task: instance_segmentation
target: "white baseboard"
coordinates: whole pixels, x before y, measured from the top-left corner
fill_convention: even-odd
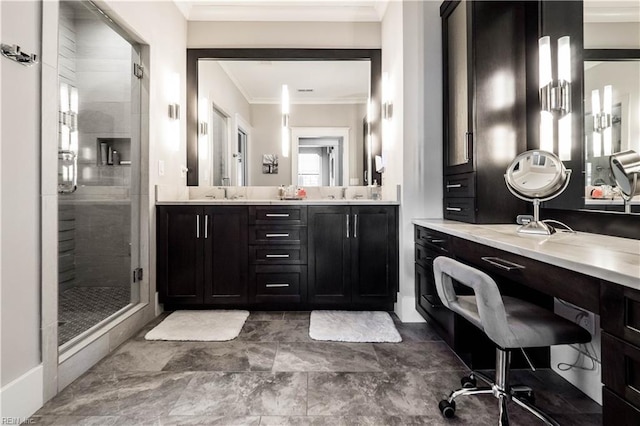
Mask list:
[[[407,323],[422,323],[426,321],[417,311],[415,307],[415,296],[401,296],[399,295],[394,311],[402,322]]]
[[[17,424],[22,423],[18,420],[24,421],[35,413],[43,404],[43,366],[40,364],[0,389],[0,419],[3,423],[11,421],[11,424]]]

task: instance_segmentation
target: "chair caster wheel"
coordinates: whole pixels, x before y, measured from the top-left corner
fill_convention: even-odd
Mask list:
[[[528,391],[521,394],[520,397],[529,403],[533,405],[535,405],[535,395],[533,391]]]
[[[445,418],[450,418],[454,417],[456,408],[455,401],[449,402],[449,401],[445,399],[440,401],[438,407],[442,414]]]
[[[461,383],[462,388],[473,388],[477,386],[477,382],[475,378],[471,375],[467,376],[462,377],[460,381]]]

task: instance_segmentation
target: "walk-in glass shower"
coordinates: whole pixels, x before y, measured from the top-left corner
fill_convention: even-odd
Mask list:
[[[59,26],[59,59],[58,212],[58,282],[59,288],[58,341],[60,346],[70,346],[98,324],[103,323],[139,301],[139,287],[134,277],[139,264],[140,135],[140,82],[138,78],[139,48],[112,22],[90,2],[62,1],[60,5]]]

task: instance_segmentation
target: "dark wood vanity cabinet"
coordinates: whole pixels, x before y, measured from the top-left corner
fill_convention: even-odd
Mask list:
[[[280,205],[218,206],[196,206],[162,205],[157,207],[157,287],[160,299],[167,310],[179,307],[217,306],[265,309],[311,309],[324,308],[393,310],[398,284],[398,239],[397,206],[373,205],[331,206]]]
[[[270,307],[299,308],[306,301],[307,279],[307,206],[249,206],[249,241],[250,271],[250,300],[251,304]]]
[[[524,101],[528,85],[538,84],[527,79],[526,44],[527,32],[526,15],[534,12],[526,2],[504,1],[446,1],[441,5],[443,51],[444,169],[444,218],[473,223],[512,223],[518,213],[526,211],[523,203],[508,192],[503,176],[509,164],[517,154],[526,150],[527,130],[527,105]]]
[[[308,287],[308,299],[310,307],[364,307],[391,310],[393,305],[397,291],[398,260],[397,207],[391,206],[309,206]]]
[[[157,229],[157,284],[160,300],[167,307],[197,305],[236,305],[246,304],[248,300],[248,256],[247,233],[248,215],[245,207],[158,206]]]
[[[602,282],[601,289],[602,364],[603,398],[603,424],[608,425],[637,425],[640,421],[640,291],[606,282]]]

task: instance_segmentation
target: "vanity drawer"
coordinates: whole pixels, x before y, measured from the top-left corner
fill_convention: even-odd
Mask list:
[[[448,253],[450,236],[416,225],[414,228],[414,241],[418,244],[425,246],[433,250],[444,254]],[[418,257],[416,257],[417,262]]]
[[[500,276],[540,291],[548,295],[560,298],[595,313],[600,313],[600,283],[598,279],[572,271],[498,249],[466,240],[461,238],[453,237],[451,241],[451,250],[456,258],[464,262],[482,269],[490,275]],[[513,238],[518,238],[515,233]]]
[[[608,387],[618,395],[635,406],[640,409],[640,348],[625,342],[603,331],[602,336],[602,376],[603,384]]]
[[[476,218],[475,205],[475,198],[452,198],[444,197],[444,218],[447,219],[471,223],[475,223]]]
[[[306,244],[307,236],[307,228],[298,226],[251,226],[249,232],[249,244]]]
[[[281,265],[276,266],[268,265],[257,265],[252,268],[251,281],[254,288],[253,300],[257,303],[279,302],[286,303],[301,303],[304,299],[302,292],[306,289],[306,284],[307,270],[306,266],[288,265],[285,266]]]
[[[307,221],[307,206],[296,205],[298,206],[249,206],[249,224],[264,225],[272,224],[295,225],[306,225]]]
[[[275,246],[259,245],[249,247],[250,253],[250,262],[253,264],[307,264],[307,249],[306,245],[279,245]]]
[[[602,329],[617,337],[640,347],[640,291],[632,289],[627,287],[606,282],[602,282],[601,289],[601,325]]]
[[[444,191],[445,197],[475,197],[475,173],[465,173],[461,174],[445,176],[444,183]]]

